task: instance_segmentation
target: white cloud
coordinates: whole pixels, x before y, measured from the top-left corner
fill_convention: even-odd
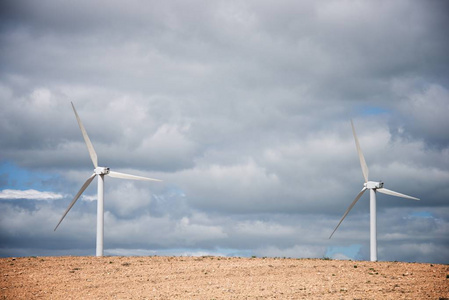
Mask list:
[[[50,192],[43,192],[32,189],[26,190],[18,190],[7,189],[0,191],[0,199],[17,199],[40,200],[56,200],[65,197],[61,194]]]
[[[331,258],[333,259],[340,260],[350,260],[354,258],[349,257],[346,255],[342,253],[336,253],[334,254],[333,254]]]
[[[81,200],[86,201],[97,201],[97,195],[81,195]]]

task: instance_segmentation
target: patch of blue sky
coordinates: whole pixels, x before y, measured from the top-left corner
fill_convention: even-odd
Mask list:
[[[386,109],[381,107],[369,106],[365,106],[360,108],[360,113],[365,116],[376,115],[385,114],[390,112],[390,111]]]
[[[431,212],[425,211],[418,211],[420,212],[415,212],[410,214],[410,216],[414,217],[425,218],[433,218],[434,216]]]
[[[354,244],[349,246],[344,247],[338,246],[334,246],[328,247],[328,248],[325,255],[327,257],[334,258],[338,258],[342,255],[350,259],[356,259],[356,258],[359,253],[362,246],[362,245],[358,244]]]
[[[182,197],[186,197],[186,195],[184,191],[178,187],[173,185],[171,185],[169,184],[166,192],[169,196]]]
[[[58,179],[59,175],[52,173],[33,171],[18,166],[12,162],[8,161],[2,161],[0,164],[0,190],[6,189],[27,190],[27,189],[48,190],[48,186],[47,184],[49,181]]]

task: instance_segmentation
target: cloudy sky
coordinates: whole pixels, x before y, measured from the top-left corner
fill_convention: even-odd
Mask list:
[[[449,6],[447,1],[141,1],[5,1],[0,3],[0,256],[59,255],[94,255],[96,227],[96,179],[78,201],[55,233],[53,229],[72,199],[93,170],[92,164],[70,104],[74,103],[98,154],[100,164],[116,171],[162,179],[164,183],[142,182],[105,178],[105,255],[219,255],[369,259],[369,193],[363,196],[330,240],[329,235],[364,184],[351,128],[352,118],[373,180],[382,180],[387,188],[420,198],[416,201],[379,194],[377,203],[379,260],[449,263]]]

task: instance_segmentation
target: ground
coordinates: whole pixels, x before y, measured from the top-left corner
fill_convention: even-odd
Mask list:
[[[115,257],[39,257],[5,258],[0,259],[0,299],[409,299],[449,299],[449,265],[391,262],[345,261],[321,259],[258,258],[198,257]]]

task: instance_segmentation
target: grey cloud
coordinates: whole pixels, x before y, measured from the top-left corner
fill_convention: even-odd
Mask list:
[[[416,139],[423,139],[431,145],[440,148],[447,148],[449,144],[446,133],[449,128],[449,122],[446,117],[449,111],[449,91],[445,87],[438,85],[430,85],[422,90],[416,91],[410,91],[410,93],[404,96],[408,98],[406,103],[404,100],[399,107],[402,122],[396,122],[393,133],[394,135],[402,137],[410,137]]]

